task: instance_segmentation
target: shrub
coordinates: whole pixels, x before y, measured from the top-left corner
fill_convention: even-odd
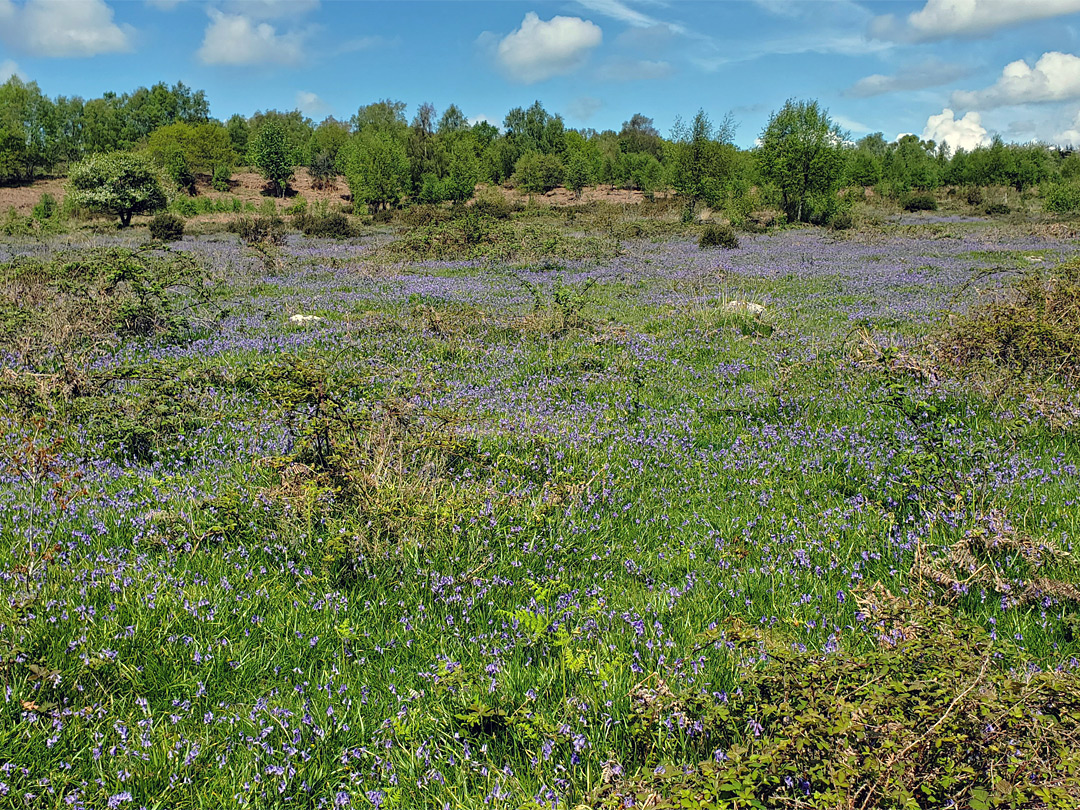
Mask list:
[[[32,210],[31,216],[39,222],[44,223],[59,216],[60,212],[60,207],[54,196],[48,193],[43,193]]]
[[[158,212],[153,218],[149,225],[150,235],[155,241],[168,242],[179,240],[184,234],[185,223],[182,218],[174,214],[166,212]]]
[[[511,205],[503,195],[496,191],[488,189],[476,196],[473,207],[480,213],[491,218],[501,220],[509,219],[511,212]]]
[[[245,242],[249,244],[283,244],[285,235],[285,222],[278,216],[257,215],[252,217],[244,216],[238,217],[228,224],[227,230],[238,235]]]
[[[421,227],[445,221],[448,217],[443,210],[433,205],[415,205],[401,212],[400,218],[403,223],[412,227]]]
[[[220,192],[228,192],[231,187],[232,173],[228,166],[219,166],[214,169],[211,184],[212,188]]]
[[[527,192],[534,193],[545,193],[563,184],[565,170],[559,156],[529,152],[522,156],[515,165],[513,181],[516,186]]]
[[[986,214],[991,216],[1008,215],[1012,210],[1008,204],[998,202],[999,203],[989,203],[983,209]]]
[[[188,197],[176,197],[170,205],[170,210],[179,215],[185,217],[193,217],[199,214],[199,206],[195,199]]]
[[[320,151],[312,157],[308,167],[309,173],[312,177],[314,188],[328,188],[332,187],[337,174],[333,156],[325,151]]]
[[[293,217],[293,225],[308,237],[338,239],[351,238],[356,234],[347,216],[340,212],[332,212],[310,213],[303,212]]]
[[[848,230],[855,227],[855,220],[854,215],[850,207],[843,207],[833,211],[826,223],[827,227],[832,230]]]
[[[924,192],[918,192],[907,195],[902,201],[902,206],[905,211],[912,212],[937,210],[938,207],[936,199],[932,194]]]
[[[984,200],[984,196],[981,187],[977,186],[970,186],[965,193],[965,198],[967,203],[972,206],[978,206],[982,204]]]
[[[739,241],[732,227],[726,224],[718,225],[707,225],[700,238],[699,243],[699,248],[712,248],[717,247],[727,249],[739,248]]]
[[[1080,183],[1056,183],[1049,186],[1044,192],[1044,207],[1046,211],[1061,214],[1075,213],[1080,210]]]
[[[1050,272],[1036,271],[1022,278],[1004,298],[975,308],[965,316],[957,318],[938,340],[938,354],[961,367],[988,363],[998,376],[1004,373],[1021,378],[1033,378],[1043,382],[1055,380],[1070,386],[1080,382],[1080,261],[1073,260]]]

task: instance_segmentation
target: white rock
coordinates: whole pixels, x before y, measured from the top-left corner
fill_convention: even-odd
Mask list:
[[[310,322],[318,322],[323,320],[323,318],[319,316],[298,314],[294,314],[289,319],[290,322],[296,324],[302,324]]]
[[[730,312],[738,312],[750,314],[756,317],[762,315],[766,309],[763,305],[754,302],[739,300],[734,300],[727,302],[724,306],[724,310]]]

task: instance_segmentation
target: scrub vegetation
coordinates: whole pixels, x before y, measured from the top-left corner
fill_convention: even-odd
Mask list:
[[[1077,471],[1080,241],[1069,212],[1045,212],[1039,185],[1001,177],[975,189],[946,179],[878,194],[850,181],[853,164],[872,174],[873,144],[844,145],[817,104],[792,101],[773,117],[786,128],[820,127],[819,154],[784,153],[782,132],[758,154],[738,151],[703,114],[665,141],[636,116],[616,139],[620,160],[665,180],[632,205],[589,198],[582,151],[605,140],[568,132],[539,106],[512,112],[502,135],[423,108],[411,127],[393,102],[378,102],[338,129],[319,125],[318,183],[331,184],[339,157],[354,198],[336,205],[289,195],[303,162],[280,157],[293,132],[285,119],[250,141],[275,169],[260,205],[166,189],[170,211],[118,228],[115,216],[52,200],[13,226],[0,251],[0,806],[55,808],[791,808],[1060,808],[1080,807],[1080,478]],[[902,140],[881,153],[881,171],[912,148],[943,173],[960,160]],[[577,186],[542,203],[558,158]],[[502,154],[528,131],[537,159]],[[441,153],[447,169],[415,172],[417,155]],[[536,188],[531,197],[497,185],[515,175]],[[237,145],[255,123],[221,125]],[[1042,150],[1051,175],[1071,159]],[[986,154],[1024,156],[1029,148],[994,146]],[[471,180],[497,157],[504,174]],[[217,177],[224,162],[190,162]],[[810,183],[784,175],[810,166]],[[357,158],[366,147],[392,159]]]

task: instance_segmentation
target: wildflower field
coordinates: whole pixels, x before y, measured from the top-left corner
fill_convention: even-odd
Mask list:
[[[432,258],[438,230],[375,228],[345,242],[298,237],[252,247],[224,232],[148,247],[133,237],[55,237],[0,246],[0,806],[42,808],[621,808],[1074,808],[1080,805],[1080,560],[1077,389],[1062,369],[971,359],[949,330],[1032,274],[1050,280],[1080,252],[1080,242],[986,220],[929,217],[842,235],[811,227],[741,235],[734,250],[703,250],[688,233],[581,233],[580,222],[545,224],[530,255],[479,251]]]

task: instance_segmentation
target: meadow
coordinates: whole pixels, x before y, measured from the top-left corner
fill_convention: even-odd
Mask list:
[[[523,808],[1074,808],[1080,804],[1080,596],[1077,392],[1062,364],[1047,371],[1016,354],[972,361],[971,318],[1027,279],[1077,281],[1075,235],[977,216],[912,215],[842,232],[804,226],[739,234],[736,249],[699,248],[696,225],[596,216],[522,211],[509,220],[370,225],[346,241],[290,236],[249,244],[224,231],[147,245],[144,232],[61,235],[0,243],[0,682],[0,807],[107,808]]]

